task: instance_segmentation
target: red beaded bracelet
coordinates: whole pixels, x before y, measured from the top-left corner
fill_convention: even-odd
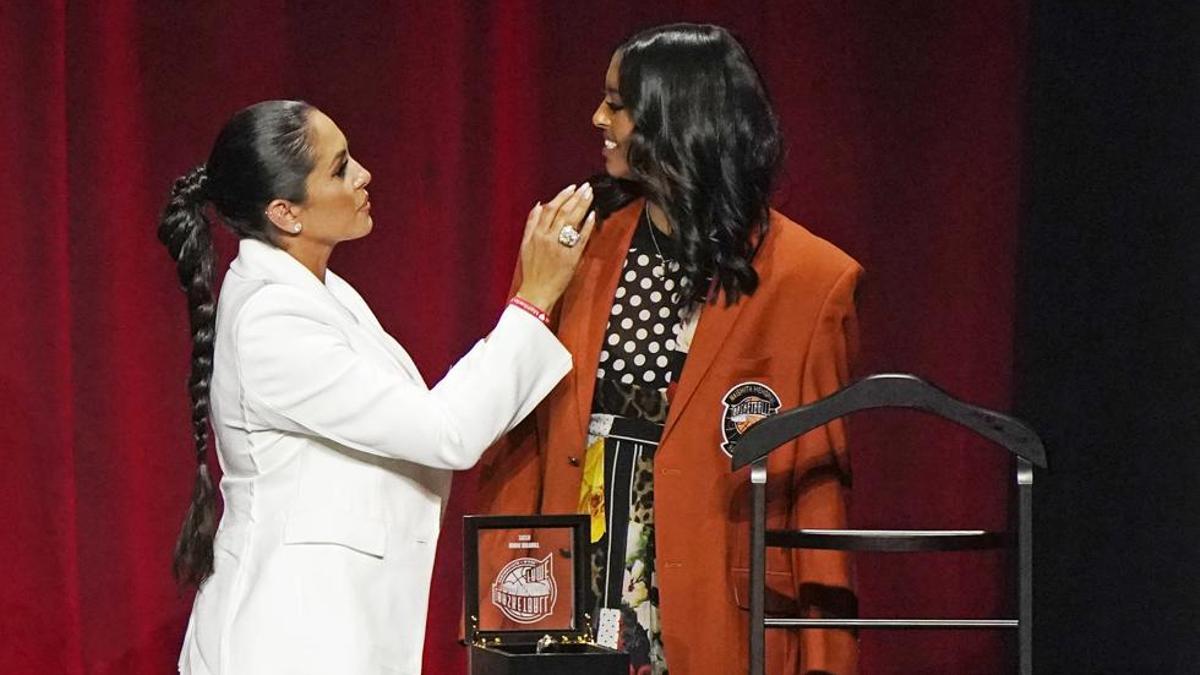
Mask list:
[[[549,317],[547,313],[531,303],[518,296],[513,296],[508,303],[511,305],[520,308],[533,316],[546,325],[549,326]]]

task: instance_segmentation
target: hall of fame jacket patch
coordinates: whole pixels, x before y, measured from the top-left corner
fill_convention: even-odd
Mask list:
[[[724,441],[721,445],[721,450],[731,458],[737,442],[752,425],[778,412],[781,404],[779,396],[770,387],[758,382],[750,381],[736,384],[723,396],[722,434]]]

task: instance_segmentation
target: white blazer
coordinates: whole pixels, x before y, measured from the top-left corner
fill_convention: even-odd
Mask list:
[[[433,389],[428,388],[409,356],[383,329],[356,290],[330,271],[324,284],[287,253],[256,241],[244,239],[220,290],[211,396],[212,418],[221,465],[224,512],[215,541],[215,570],[196,595],[178,666],[184,675],[420,674],[432,565],[453,470],[471,468],[488,446],[523,419],[571,368],[571,357],[547,328],[523,310],[507,308],[489,337],[475,345]]]

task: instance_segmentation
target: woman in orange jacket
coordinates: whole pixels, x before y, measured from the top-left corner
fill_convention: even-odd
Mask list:
[[[634,673],[729,674],[747,668],[748,477],[730,472],[731,449],[749,426],[767,415],[826,396],[846,383],[856,337],[854,294],[862,269],[850,256],[769,208],[769,197],[782,150],[777,121],[757,72],[742,46],[722,27],[679,23],[639,32],[616,50],[606,75],[605,96],[592,118],[603,134],[606,177],[594,180],[600,223],[551,322],[576,366],[529,419],[485,454],[481,475],[481,511],[492,513],[591,513],[591,581],[599,620],[619,620],[621,647],[631,654]],[[845,528],[849,469],[842,426],[832,424],[774,452],[769,463],[768,528]],[[841,552],[768,550],[767,611],[799,616],[850,616],[856,612],[848,557]],[[858,644],[850,632],[838,630],[772,631],[768,634],[768,673],[856,673]]]

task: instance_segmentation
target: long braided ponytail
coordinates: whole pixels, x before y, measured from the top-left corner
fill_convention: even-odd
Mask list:
[[[199,586],[213,571],[213,542],[217,523],[215,490],[207,465],[207,453],[209,433],[209,392],[213,369],[213,351],[215,332],[215,306],[213,290],[214,251],[210,223],[205,213],[206,200],[204,189],[207,177],[206,167],[200,166],[175,181],[158,229],[158,237],[176,262],[179,281],[187,297],[192,344],[191,368],[188,384],[192,404],[191,417],[195,456],[197,467],[191,503],[174,550],[173,569],[177,582]]]

